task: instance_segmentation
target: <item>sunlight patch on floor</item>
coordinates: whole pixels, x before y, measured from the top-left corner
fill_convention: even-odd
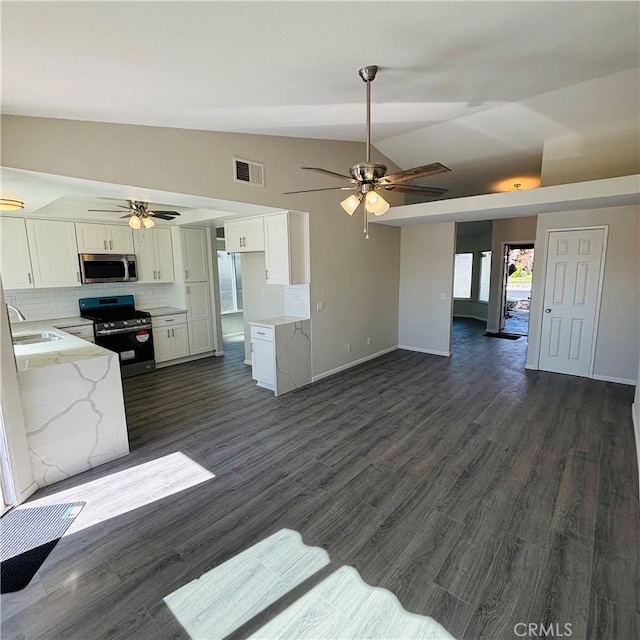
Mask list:
[[[145,463],[28,502],[22,506],[28,508],[54,504],[83,501],[87,504],[64,535],[67,536],[86,528],[162,499],[216,477],[216,476],[181,452],[176,452]]]
[[[299,532],[283,529],[232,558],[164,598],[166,604],[191,638],[222,639],[252,619],[330,563],[329,555],[323,549],[305,545]],[[250,637],[261,640],[312,639],[393,639],[456,640],[432,618],[407,612],[393,594],[385,589],[369,586],[352,567],[342,566],[264,625]]]

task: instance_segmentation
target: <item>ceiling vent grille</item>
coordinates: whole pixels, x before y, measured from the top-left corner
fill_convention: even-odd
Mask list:
[[[264,164],[262,164],[238,158],[233,158],[234,172],[234,181],[255,186],[264,186]]]

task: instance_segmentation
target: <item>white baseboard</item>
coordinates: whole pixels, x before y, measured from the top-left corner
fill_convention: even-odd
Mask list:
[[[244,362],[245,365],[252,366],[252,361],[247,359],[245,359]]]
[[[479,316],[466,314],[454,314],[453,317],[456,318],[462,318],[475,319],[486,323],[488,318]]]
[[[17,499],[16,506],[23,503],[24,501],[37,491],[38,487],[37,483],[34,480],[24,491],[20,492],[16,499]]]
[[[398,349],[398,346],[394,346],[364,357],[352,362],[322,373],[312,376],[312,382],[315,382],[338,373],[363,363],[369,361]]]
[[[526,363],[524,368],[527,370],[538,370],[538,367],[535,365]]]
[[[633,379],[622,378],[609,376],[604,376],[597,374],[592,374],[591,378],[596,380],[616,383],[634,386],[636,387],[637,381]]]
[[[156,363],[156,369],[158,369],[166,367],[198,360],[210,357],[218,354],[213,351],[204,353],[175,359],[159,363]]]
[[[399,345],[398,348],[400,349],[429,354],[441,356],[446,357],[451,357],[451,351],[446,352],[437,350],[420,348],[419,347],[415,347],[404,345]]]

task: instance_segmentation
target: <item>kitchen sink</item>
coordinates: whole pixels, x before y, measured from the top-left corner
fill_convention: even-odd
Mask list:
[[[50,342],[63,339],[63,336],[53,332],[48,331],[38,332],[24,334],[12,335],[12,343],[17,346],[22,345],[26,345]]]

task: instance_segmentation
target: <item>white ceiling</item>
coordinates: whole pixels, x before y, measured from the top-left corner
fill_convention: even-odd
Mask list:
[[[638,31],[640,3],[632,2],[367,2],[2,2],[2,113],[36,116],[331,139],[364,140],[364,86],[356,71],[363,64],[379,64],[382,70],[373,85],[373,142],[402,168],[437,161],[450,165],[454,173],[429,180],[429,185],[449,187],[451,196],[488,192],[493,181],[510,175],[539,174],[544,139],[567,134],[568,123],[584,107],[561,89],[638,67],[640,57]],[[543,110],[535,99],[548,95]]]

